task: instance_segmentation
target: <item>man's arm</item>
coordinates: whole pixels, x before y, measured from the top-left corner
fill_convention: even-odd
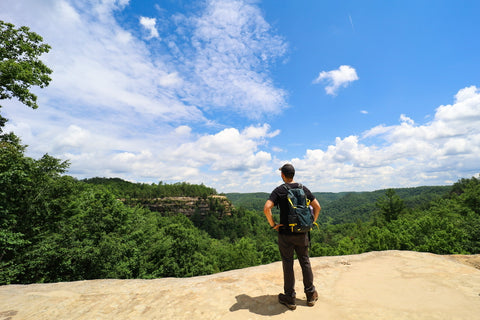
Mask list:
[[[264,213],[271,227],[278,231],[278,228],[283,225],[277,224],[275,223],[271,210],[274,206],[274,205],[273,201],[269,200],[267,200],[264,206]]]
[[[317,220],[321,209],[321,207],[317,199],[315,199],[309,204],[313,207],[314,213],[314,223]]]

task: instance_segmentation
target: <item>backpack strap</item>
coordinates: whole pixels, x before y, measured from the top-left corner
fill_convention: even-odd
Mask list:
[[[283,187],[285,187],[287,191],[291,189],[292,189],[286,182],[285,184],[284,182]],[[297,183],[298,185],[297,189],[298,188],[303,189],[303,185],[301,183]]]
[[[297,208],[292,202],[289,196],[288,195],[289,192],[292,188],[286,183],[284,183],[283,186],[287,191],[287,193],[286,197],[288,201],[292,208],[296,209]],[[303,191],[303,185],[300,183],[296,183],[299,185],[294,189],[302,189]],[[306,205],[309,206],[310,202],[310,200],[306,197],[305,196]]]

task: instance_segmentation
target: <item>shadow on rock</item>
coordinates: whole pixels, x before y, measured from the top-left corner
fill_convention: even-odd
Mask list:
[[[283,305],[279,304],[277,295],[266,295],[255,297],[251,297],[245,294],[236,296],[237,301],[229,310],[232,312],[240,310],[245,309],[252,313],[265,316],[269,316],[278,315],[289,310]]]

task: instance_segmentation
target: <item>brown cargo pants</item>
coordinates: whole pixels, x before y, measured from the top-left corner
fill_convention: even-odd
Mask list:
[[[308,233],[292,233],[294,234],[279,233],[278,240],[279,249],[282,260],[284,280],[284,294],[291,297],[296,297],[295,286],[294,263],[294,252],[296,253],[301,267],[303,277],[304,291],[306,293],[311,293],[315,291],[315,288],[313,282],[313,273],[311,267],[309,256],[309,240]]]

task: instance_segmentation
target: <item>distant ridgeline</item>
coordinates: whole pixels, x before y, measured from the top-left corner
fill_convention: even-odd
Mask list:
[[[320,203],[322,210],[319,218],[319,222],[336,224],[349,223],[359,221],[366,221],[370,220],[377,210],[376,202],[385,195],[385,190],[375,190],[377,191],[357,192],[340,192],[336,193],[326,192],[312,192]],[[397,195],[403,199],[407,208],[420,207],[443,197],[451,191],[452,186],[420,186],[422,187],[400,188],[394,189]],[[262,210],[265,202],[269,198],[269,193],[260,192],[256,193],[227,193],[226,195],[235,207],[242,207],[249,210]]]
[[[190,184],[185,182],[170,184],[166,184],[162,182],[149,184],[128,182],[119,178],[92,178],[83,180],[84,182],[103,186],[113,193],[116,197],[129,206],[140,205],[151,210],[165,215],[177,213],[181,213],[191,218],[195,215],[204,216],[211,215],[220,219],[224,216],[230,216],[235,207],[259,212],[263,210],[263,206],[270,193],[263,192],[251,193],[228,193],[224,195],[218,195],[215,189],[201,185]],[[319,222],[338,224],[370,220],[377,210],[376,201],[385,194],[385,190],[378,190],[369,192],[341,192],[337,193],[323,192],[314,192],[322,207]],[[453,186],[421,186],[423,187],[401,188],[395,189],[396,193],[403,199],[407,208],[420,207],[442,197],[450,191]]]
[[[207,187],[203,185],[195,185],[184,182],[171,184],[165,184],[162,182],[149,184],[143,183],[134,183],[123,180],[119,178],[92,178],[83,180],[84,182],[104,186],[126,205],[133,206],[139,205],[153,211],[161,213],[164,215],[181,213],[189,217],[196,215],[204,216],[209,215],[213,215],[220,219],[224,216],[230,216],[232,213],[232,203],[223,195],[218,195],[215,189]]]
[[[385,196],[386,189],[373,191],[363,192],[318,193],[314,193],[318,199],[322,207],[322,213],[320,217],[320,222],[329,222],[335,224],[350,223],[358,221],[367,221],[371,219],[373,213],[377,212],[377,201]],[[427,206],[433,201],[439,200],[447,195],[451,190],[453,186],[419,186],[421,187],[399,188],[393,189],[398,196],[404,201],[406,208],[422,208],[422,206]]]

